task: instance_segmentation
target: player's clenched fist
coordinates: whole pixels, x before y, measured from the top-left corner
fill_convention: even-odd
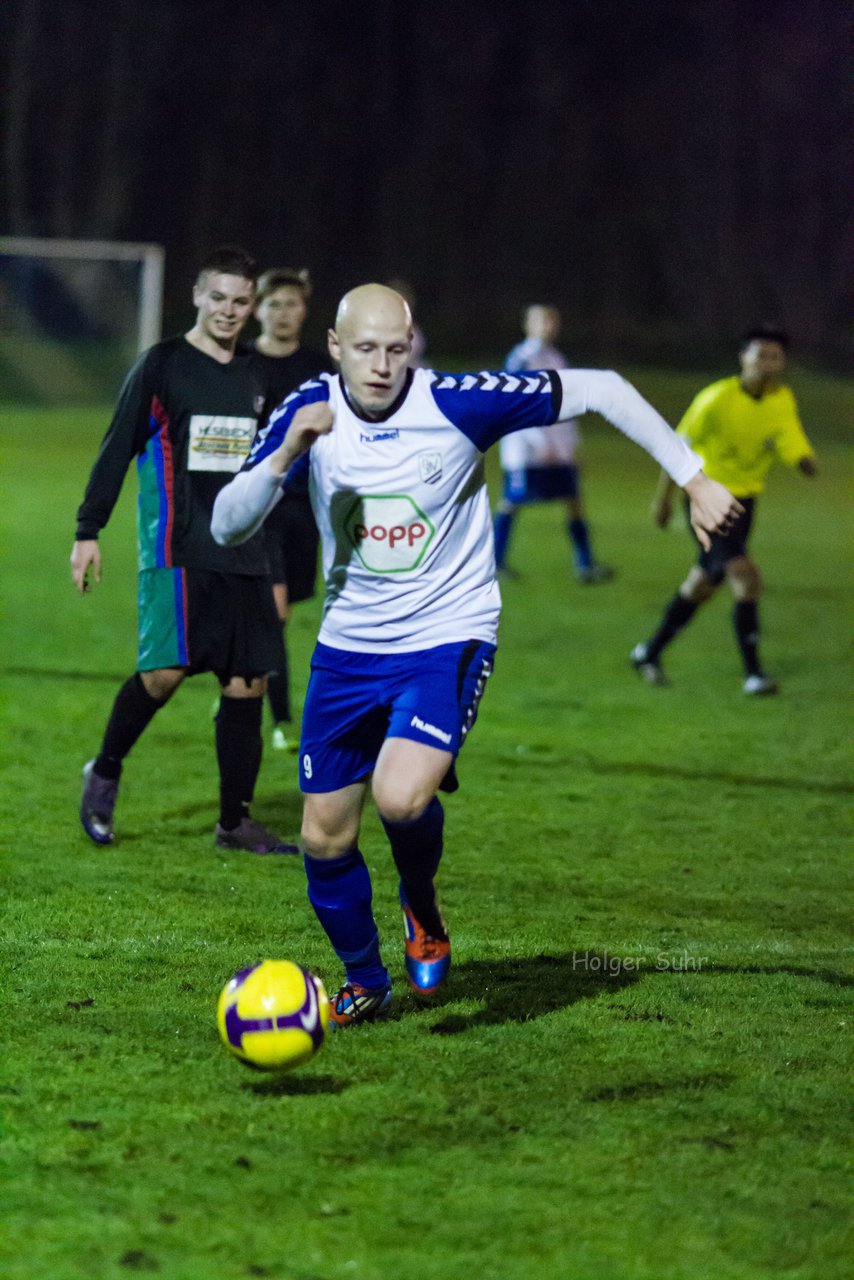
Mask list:
[[[334,419],[329,403],[325,400],[302,406],[294,415],[282,444],[269,458],[270,469],[275,473],[284,474],[298,457],[309,449],[320,436],[327,434],[332,430]]]

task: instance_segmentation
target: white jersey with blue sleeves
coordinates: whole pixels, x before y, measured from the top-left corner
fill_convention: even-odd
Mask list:
[[[503,470],[509,472],[519,472],[535,467],[549,467],[574,465],[580,440],[579,426],[572,418],[549,426],[539,425],[503,438],[500,444],[500,457]],[[527,338],[512,349],[505,360],[505,370],[512,372],[535,370],[562,370],[568,367],[568,360],[558,349],[535,338]]]
[[[471,638],[495,642],[501,601],[495,575],[490,515],[483,465],[483,452],[507,430],[557,418],[561,391],[544,372],[523,378],[498,374],[442,376],[428,370],[415,370],[402,403],[380,422],[359,417],[343,394],[338,377],[322,378],[335,419],[333,431],[315,442],[310,451],[310,492],[322,540],[326,597],[319,641],[334,647],[367,652],[407,652]],[[258,458],[277,444],[259,440]],[[311,386],[308,399],[323,394]],[[273,420],[270,434],[281,439]]]
[[[243,471],[219,494],[212,528],[217,540],[229,544],[249,535],[275,503],[282,483],[263,462],[281,443],[296,410],[304,404],[327,399],[335,419],[331,433],[319,437],[285,479],[289,486],[299,468],[308,465],[311,497],[322,540],[326,596],[319,640],[338,649],[375,653],[411,652],[465,639],[495,642],[501,601],[495,575],[490,509],[484,477],[484,451],[508,433],[591,409],[599,410],[647,448],[681,484],[699,469],[700,460],[641,397],[615,374],[599,371],[535,372],[527,374],[490,373],[447,375],[421,369],[407,372],[407,383],[394,405],[378,420],[366,420],[351,407],[337,375],[323,374],[284,401],[258,438]]]

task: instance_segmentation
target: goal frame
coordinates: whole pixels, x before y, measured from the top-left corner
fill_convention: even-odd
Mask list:
[[[96,261],[128,261],[141,263],[139,298],[137,310],[137,354],[141,354],[161,338],[165,252],[162,245],[150,242],[108,241],[34,237],[0,236],[0,255],[37,258],[60,258]]]

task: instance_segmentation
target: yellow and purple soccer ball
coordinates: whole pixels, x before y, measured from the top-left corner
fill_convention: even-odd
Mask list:
[[[305,968],[286,960],[265,960],[236,973],[223,988],[218,1000],[217,1023],[222,1040],[230,1052],[248,1066],[265,1071],[281,1072],[289,1070],[309,1060],[323,1044],[330,1017],[330,1004],[322,982]]]

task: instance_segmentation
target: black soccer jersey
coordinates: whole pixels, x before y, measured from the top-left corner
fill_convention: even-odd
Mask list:
[[[268,573],[264,534],[258,533],[241,546],[227,549],[215,543],[210,533],[211,510],[217,494],[238,470],[252,445],[268,394],[254,354],[240,347],[230,362],[222,364],[180,336],[156,344],[135,363],[126,379],[110,426],[103,440],[78,515],[77,540],[96,538],[110,517],[131,461],[136,458],[139,482],[138,543],[140,569],[179,567],[256,576]]]
[[[290,604],[310,598],[313,594],[317,567],[319,539],[309,497],[306,477],[305,483],[288,491],[269,515],[263,527],[267,545],[273,581],[286,583]],[[335,367],[330,357],[319,351],[301,347],[287,357],[271,357],[256,349],[254,355],[268,388],[268,411],[265,417],[299,386],[322,372],[334,372]]]
[[[321,372],[335,372],[335,366],[328,355],[316,350],[300,347],[290,355],[278,357],[266,355],[254,347],[253,355],[266,388],[266,417],[293,391],[304,382],[314,378]]]

